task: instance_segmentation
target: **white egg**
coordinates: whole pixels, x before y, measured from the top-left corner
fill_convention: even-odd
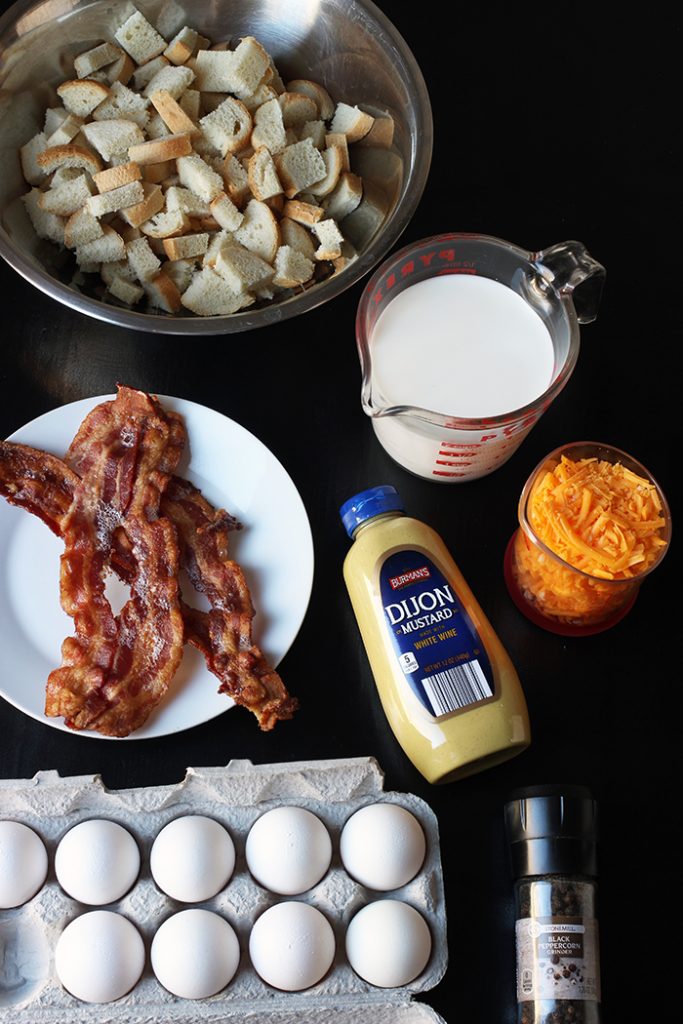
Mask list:
[[[159,888],[174,899],[189,903],[200,902],[216,895],[227,883],[233,873],[235,862],[235,849],[232,839],[224,827],[214,819],[199,815],[190,815],[175,819],[167,824],[156,837],[151,850],[150,867],[153,878]]]
[[[32,829],[20,822],[9,820],[0,820],[0,909],[7,909],[19,906],[33,897],[43,884],[47,875],[48,859],[45,847],[41,839]]]
[[[423,829],[414,815],[402,806],[388,802],[368,805],[355,812],[343,827],[340,839],[340,855],[345,868],[350,875],[364,886],[379,891],[388,891],[405,885],[418,873],[424,861],[426,850],[426,841]]]
[[[246,841],[246,858],[249,871],[260,884],[275,893],[286,895],[293,895],[305,892],[317,883],[329,869],[332,853],[332,843],[326,827],[318,817],[306,809],[289,806],[281,806],[264,813],[252,826]]]
[[[62,932],[55,948],[55,968],[61,984],[76,998],[89,1003],[104,1003],[119,999],[134,987],[142,974],[145,958],[144,943],[135,926],[127,919],[111,911],[98,910],[89,912],[74,919]]]
[[[240,957],[239,943],[235,932],[225,919],[212,912],[202,909],[189,909],[180,912],[167,919],[157,931],[152,941],[151,952],[152,967],[159,982],[173,994],[182,998],[197,999],[210,997],[225,988],[236,973]]]
[[[55,870],[59,884],[72,897],[82,903],[90,905],[105,905],[120,899],[132,888],[138,876],[140,868],[140,852],[135,839],[124,827],[113,821],[102,819],[90,819],[81,822],[69,830],[60,841],[55,854]]]
[[[431,952],[431,936],[429,928],[421,914],[411,906],[398,900],[381,900],[365,906],[355,915],[348,926],[345,943],[347,957],[354,971],[362,978],[374,986],[386,988],[406,985],[420,974],[427,965]]]
[[[316,908],[304,903],[288,901],[272,906],[257,919],[252,929],[249,944],[249,951],[252,963],[259,976],[269,985],[285,991],[298,991],[309,988],[322,979],[331,967],[335,953],[335,941],[332,929],[326,918]]]

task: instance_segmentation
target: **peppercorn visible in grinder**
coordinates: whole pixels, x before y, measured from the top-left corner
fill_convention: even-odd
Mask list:
[[[542,786],[515,792],[505,807],[505,821],[516,891],[516,933],[518,1024],[600,1024],[600,993],[598,935],[596,910],[597,842],[597,805],[586,788],[574,786]]]

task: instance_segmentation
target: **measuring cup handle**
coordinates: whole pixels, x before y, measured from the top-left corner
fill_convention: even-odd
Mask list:
[[[595,321],[606,274],[605,268],[590,256],[583,244],[577,241],[564,241],[532,255],[532,260],[542,277],[559,292],[571,296],[579,323],[586,324]],[[582,286],[575,296],[573,291],[580,285]]]

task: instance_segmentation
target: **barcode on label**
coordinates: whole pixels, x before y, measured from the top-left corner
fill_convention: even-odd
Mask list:
[[[458,666],[422,679],[422,683],[435,715],[442,715],[493,696],[489,683],[478,661],[474,660],[466,664]]]

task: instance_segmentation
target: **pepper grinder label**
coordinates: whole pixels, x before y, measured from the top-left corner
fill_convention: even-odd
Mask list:
[[[597,920],[567,917],[532,917],[518,920],[516,924],[517,963],[517,997],[519,1002],[543,1000],[583,1000],[600,1001]]]

